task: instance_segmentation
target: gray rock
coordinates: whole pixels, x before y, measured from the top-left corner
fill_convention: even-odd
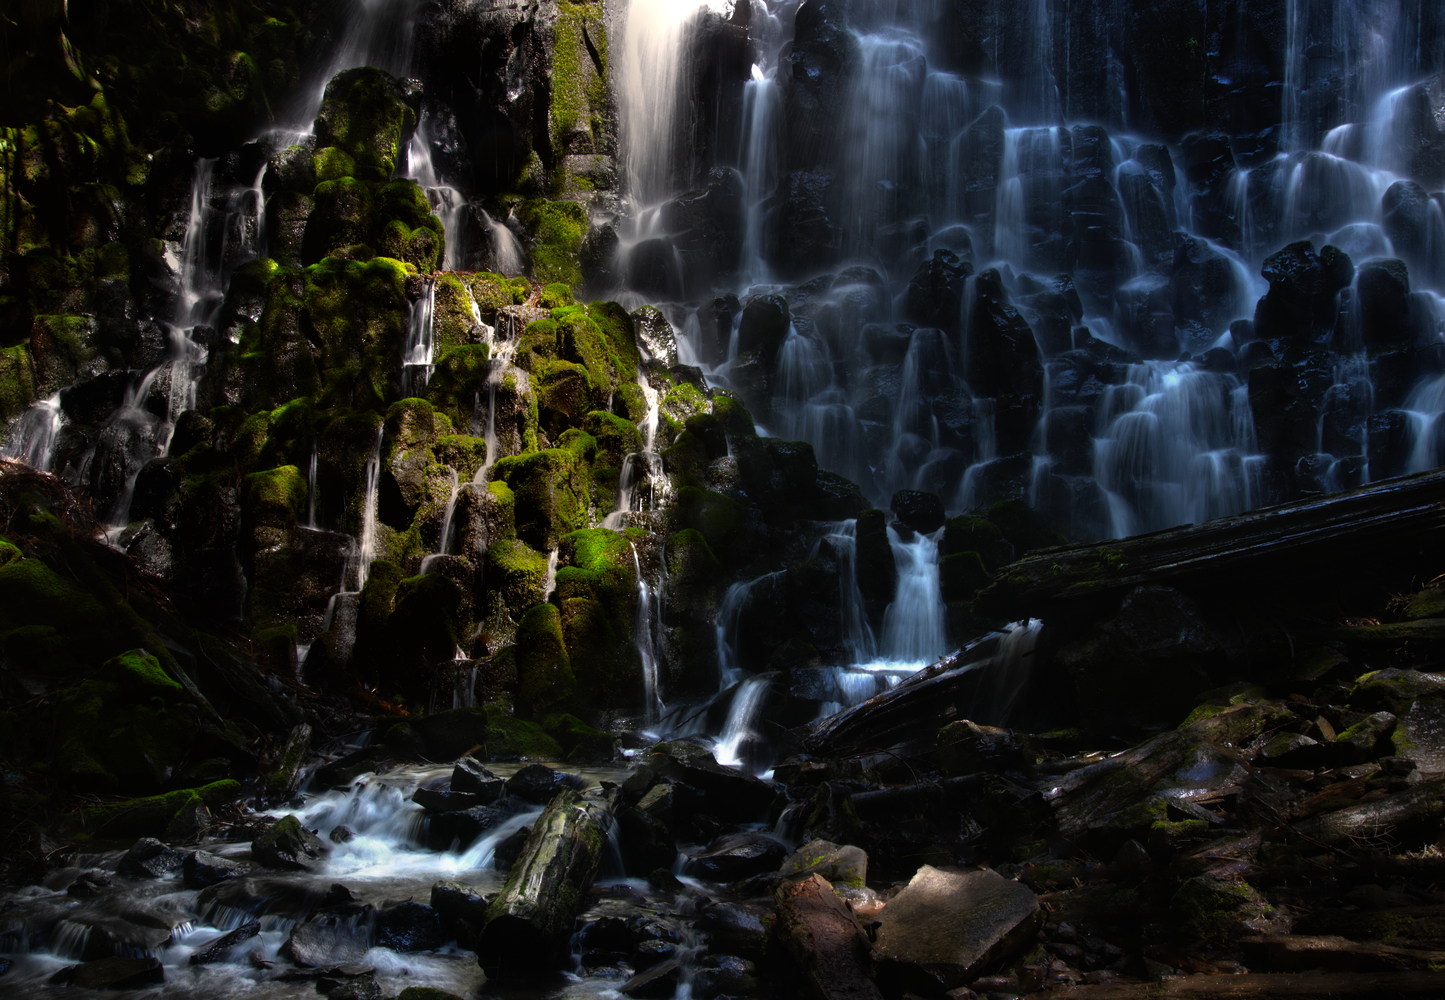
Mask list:
[[[408,901],[382,911],[379,915],[376,928],[376,944],[400,952],[414,952],[432,950],[441,946],[447,939],[436,910],[430,906]]]
[[[778,873],[784,879],[804,878],[813,874],[819,874],[835,886],[844,885],[862,888],[866,882],[868,856],[861,848],[854,846],[840,846],[825,840],[814,840],[801,847],[785,860]]]
[[[471,887],[448,881],[439,881],[432,886],[429,905],[445,920],[466,919],[479,924],[484,921],[489,900],[478,893]]]
[[[118,874],[129,878],[146,879],[159,878],[181,866],[183,862],[183,856],[155,838],[143,838],[134,845],[121,860],[117,869]]]
[[[924,865],[909,883],[882,911],[875,944],[880,980],[914,992],[938,993],[968,984],[987,965],[1005,962],[1032,941],[1043,917],[1035,894],[1022,884],[1005,879],[994,871],[950,872]]]
[[[715,881],[729,882],[775,870],[787,855],[786,848],[776,840],[763,834],[737,833],[723,836],[711,843],[705,851],[692,855],[685,867],[686,874]]]
[[[245,866],[229,859],[205,852],[197,851],[186,855],[182,866],[183,880],[186,887],[193,889],[202,889],[226,880],[243,876],[250,870]]]
[[[231,950],[240,943],[260,934],[260,921],[253,919],[234,930],[222,936],[191,956],[190,965],[212,964],[226,961]]]
[[[434,813],[463,811],[483,804],[477,795],[453,790],[449,791],[445,790],[418,788],[411,799],[428,811]]]
[[[478,795],[478,804],[485,805],[494,802],[504,794],[505,782],[472,757],[463,757],[456,762],[451,777],[450,788],[452,792]]]
[[[316,914],[310,920],[296,925],[282,948],[282,954],[298,965],[318,968],[350,963],[359,963],[364,957],[370,945],[370,925],[375,911],[369,906],[349,906],[334,911]]]

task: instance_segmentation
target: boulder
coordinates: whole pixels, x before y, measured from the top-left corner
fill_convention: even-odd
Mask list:
[[[413,794],[412,801],[420,805],[429,812],[436,813],[463,811],[483,804],[477,794],[460,792],[452,790],[419,788]]]
[[[890,508],[902,523],[913,530],[923,534],[929,534],[944,526],[945,520],[944,506],[941,498],[935,494],[912,490],[900,490],[893,495]]]
[[[165,983],[164,971],[160,960],[154,957],[134,958],[111,957],[87,962],[61,970],[49,979],[51,983],[61,983],[85,989],[106,989],[123,990],[140,989]]]
[[[453,881],[439,881],[432,886],[430,897],[430,907],[445,920],[465,919],[479,925],[484,921],[489,901],[470,887]]]
[[[546,804],[561,790],[569,787],[576,788],[581,782],[576,776],[557,771],[542,764],[529,764],[516,772],[505,784],[506,795],[536,804]]]
[[[803,879],[814,874],[820,875],[835,886],[843,885],[862,889],[866,882],[868,856],[861,848],[854,846],[840,846],[825,840],[812,840],[787,857],[777,874],[785,880]]]
[[[173,850],[163,843],[153,838],[141,838],[122,858],[117,868],[117,874],[130,878],[145,879],[160,878],[182,866],[185,859],[180,853]]]
[[[328,849],[325,843],[309,831],[303,828],[296,816],[287,816],[277,821],[267,830],[253,840],[251,847],[254,859],[267,867],[288,870],[311,870]]]
[[[191,955],[189,963],[195,965],[213,964],[228,961],[231,950],[244,941],[256,936],[260,933],[260,920],[253,919],[244,923],[239,927],[221,936]]]
[[[725,882],[735,881],[775,870],[787,855],[787,850],[780,842],[767,835],[743,832],[726,835],[715,840],[703,851],[691,856],[685,866],[685,874],[714,881]]]
[[[381,911],[378,915],[375,932],[375,944],[401,952],[413,952],[433,950],[444,944],[447,939],[437,911],[431,906],[409,901]]]
[[[459,849],[465,849],[484,833],[505,821],[512,814],[502,809],[490,806],[475,806],[464,810],[436,813],[429,816],[427,822],[427,843],[433,850],[447,850],[455,843]]]
[[[187,888],[202,889],[220,882],[245,875],[249,868],[227,858],[201,851],[186,854],[182,865],[183,881]]]
[[[783,885],[775,894],[777,936],[801,972],[807,995],[814,1000],[881,1000],[882,995],[868,975],[870,962],[868,938],[859,926],[851,910],[834,892],[829,882],[820,875],[814,874],[803,880]]]
[[[879,980],[928,996],[967,985],[987,966],[1008,961],[1031,944],[1043,918],[1035,893],[1020,883],[1011,881],[990,870],[965,872],[945,871],[925,865],[881,913],[874,951],[879,961]]]

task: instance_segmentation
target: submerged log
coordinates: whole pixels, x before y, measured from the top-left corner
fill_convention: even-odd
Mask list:
[[[1311,498],[1215,520],[1097,544],[1040,550],[1001,570],[997,580],[977,596],[975,609],[1008,620],[1040,615],[1059,604],[1126,590],[1147,583],[1179,584],[1200,577],[1254,586],[1284,574],[1303,572],[1321,560],[1347,567],[1350,554],[1366,553],[1378,562],[1385,552],[1418,553],[1423,540],[1445,527],[1445,470],[1387,481],[1335,495]]]
[[[533,826],[531,835],[511,868],[506,885],[489,908],[478,945],[478,961],[487,974],[555,968],[565,959],[575,918],[599,866],[604,832],[580,794],[566,789],[555,796]]]

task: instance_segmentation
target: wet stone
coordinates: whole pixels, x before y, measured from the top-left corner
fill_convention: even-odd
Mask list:
[[[617,989],[626,996],[641,998],[666,998],[675,996],[682,979],[682,966],[677,960],[670,959],[654,966],[634,976]]]
[[[202,889],[226,880],[243,876],[249,871],[247,867],[229,859],[205,852],[197,851],[186,855],[182,867],[183,881],[187,888]]]
[[[463,757],[455,763],[450,782],[450,790],[455,793],[466,793],[478,796],[477,804],[490,804],[503,795],[505,790],[505,782],[472,757]]]
[[[84,963],[61,970],[52,977],[50,983],[66,984],[86,989],[139,989],[164,983],[164,971],[160,960],[154,957],[136,958],[112,957]]]
[[[344,981],[338,981],[327,978],[317,979],[317,990],[332,1000],[380,1000],[384,995],[380,985],[372,975]],[[329,989],[324,987],[330,985]]]
[[[542,764],[530,764],[517,771],[505,784],[507,794],[535,804],[542,805],[550,801],[557,793],[565,788],[576,788],[579,783],[575,776],[556,771]]]
[[[370,919],[374,911],[370,906],[351,906],[339,911],[319,913],[309,920],[296,926],[282,949],[282,954],[298,965],[318,967],[357,962],[364,957],[370,945]]]
[[[413,902],[405,902],[382,911],[378,917],[375,937],[377,945],[401,952],[413,952],[433,950],[445,943],[447,937],[443,930],[437,911],[430,906]]]
[[[434,850],[447,850],[455,843],[459,849],[465,849],[484,833],[506,820],[511,815],[500,809],[488,806],[475,806],[461,811],[437,813],[427,816],[427,843]]]
[[[437,813],[462,811],[484,804],[477,794],[454,791],[418,788],[411,799],[429,812]]]
[[[298,819],[292,815],[279,820],[252,842],[252,853],[256,860],[267,867],[289,870],[310,870],[327,850],[325,844],[316,836],[302,827]]]
[[[80,899],[86,899],[95,897],[113,886],[113,881],[106,873],[99,871],[84,871],[67,888],[66,892],[68,896]]]
[[[862,849],[855,846],[840,846],[824,840],[814,840],[800,848],[785,860],[778,872],[779,876],[786,879],[804,878],[812,874],[819,874],[835,886],[846,885],[861,888],[866,884],[868,856]]]
[[[149,879],[159,878],[182,866],[183,856],[154,838],[143,838],[134,845],[121,860],[117,869],[118,874],[128,878]]]
[[[190,965],[212,964],[226,961],[231,950],[244,941],[256,936],[260,933],[260,921],[253,919],[212,942],[190,957]]]
[[[439,881],[432,886],[430,898],[430,905],[442,918],[450,920],[463,919],[481,923],[485,918],[489,900],[469,887],[451,881]]]
[[[500,871],[508,871],[520,854],[531,834],[532,830],[531,826],[525,826],[520,829],[499,843],[494,850],[493,863],[493,869]]]
[[[729,882],[777,870],[778,866],[787,856],[787,850],[782,844],[770,837],[761,834],[738,833],[723,836],[712,842],[706,850],[692,856],[685,866],[685,874],[714,881]]]

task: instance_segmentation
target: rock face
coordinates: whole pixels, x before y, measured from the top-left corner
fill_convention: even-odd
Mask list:
[[[290,870],[310,870],[328,850],[324,842],[303,827],[294,816],[287,816],[279,820],[252,842],[252,852],[256,860],[268,867]]]
[[[925,865],[882,912],[875,944],[880,976],[902,987],[923,992],[945,991],[967,985],[985,967],[1019,953],[1034,936],[1043,917],[1034,892],[989,870],[963,873],[944,871]]]

